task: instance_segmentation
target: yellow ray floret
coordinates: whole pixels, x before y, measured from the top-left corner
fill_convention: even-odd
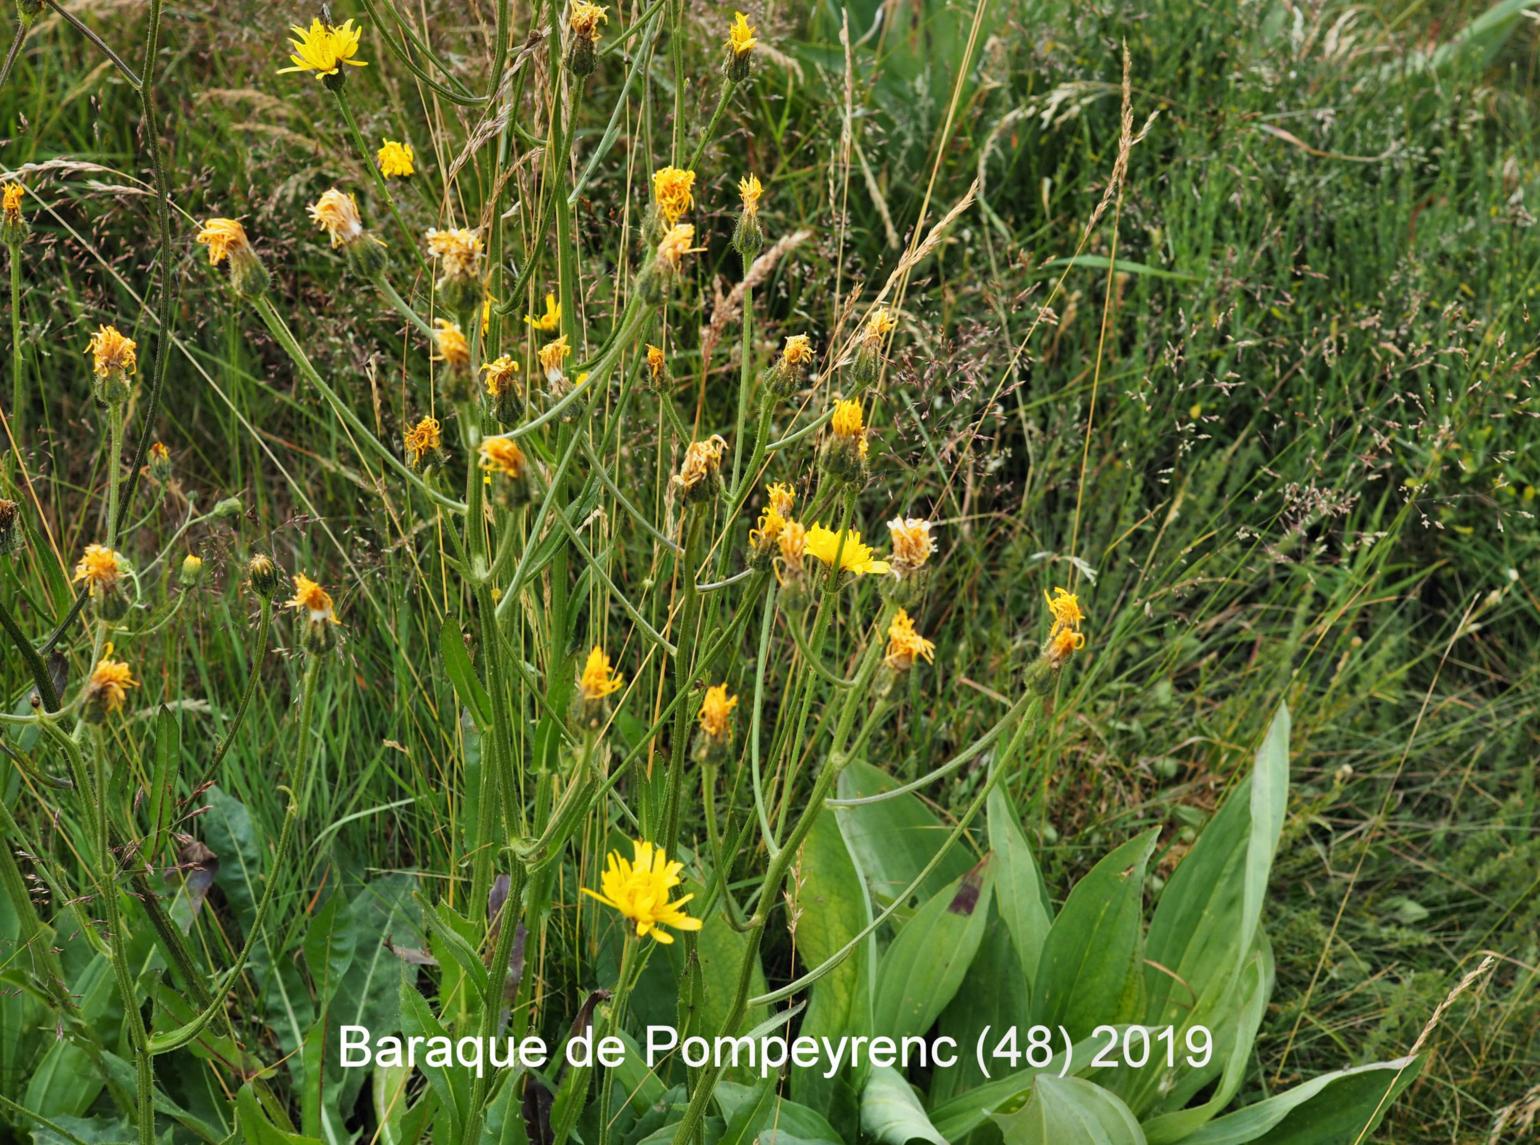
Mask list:
[[[343,64],[356,67],[366,66],[364,61],[353,59],[358,49],[361,29],[350,19],[339,25],[330,25],[315,17],[308,28],[296,25],[291,28],[294,35],[290,42],[294,50],[290,57],[293,66],[278,69],[278,74],[301,72],[313,72],[318,79],[337,74]]]
[[[580,689],[584,699],[590,701],[601,700],[621,688],[624,682],[622,676],[614,670],[608,656],[600,645],[596,644],[589,652],[579,680]]]
[[[875,558],[871,547],[861,542],[860,532],[853,530],[833,531],[816,522],[806,531],[805,552],[828,567],[833,567],[837,559],[841,570],[857,575],[881,575],[890,572],[889,562]]]
[[[633,859],[628,861],[615,851],[608,853],[599,891],[583,888],[583,893],[614,909],[635,925],[638,937],[652,936],[659,943],[670,944],[675,938],[661,927],[684,931],[698,931],[702,922],[686,914],[682,908],[695,897],[689,894],[670,902],[669,893],[681,883],[682,863],[669,861],[663,850],[646,841],[638,840],[633,845]]]

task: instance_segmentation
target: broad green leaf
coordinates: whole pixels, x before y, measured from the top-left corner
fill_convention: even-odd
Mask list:
[[[792,1138],[815,1142],[838,1142],[840,1138],[827,1120],[813,1110],[792,1101],[776,1098],[764,1105],[752,1122],[759,1142],[769,1141],[771,1132],[788,1133]],[[759,1096],[759,1086],[748,1086],[724,1081],[718,1083],[712,1093],[725,1118],[730,1122],[743,1107],[754,1105]]]
[[[898,932],[879,962],[873,1008],[872,1033],[898,1038],[924,1034],[955,995],[982,941],[993,890],[993,879],[987,861],[929,899]]]
[[[322,1145],[319,1139],[298,1134],[274,1126],[263,1109],[253,1088],[249,1084],[242,1087],[237,1096],[236,1114],[240,1138],[244,1145]]]
[[[912,793],[869,804],[838,808],[837,817],[854,861],[871,888],[874,897],[886,904],[904,890],[934,858],[951,831]],[[840,799],[860,798],[891,790],[898,785],[886,773],[866,763],[853,760],[840,774],[838,785]],[[916,891],[921,899],[931,896],[967,871],[975,862],[961,846],[953,845]]]
[[[1145,1137],[1134,1115],[1117,1096],[1091,1082],[1072,1076],[1060,1078],[1050,1074],[1040,1074],[1035,1081],[1032,1094],[1023,1108],[1016,1113],[991,1115],[1001,1130],[1005,1145],[1144,1145]]]
[[[452,616],[447,618],[441,629],[439,642],[442,664],[460,702],[471,714],[479,730],[486,731],[492,724],[492,706],[490,697],[477,676],[467,651],[459,622]]]
[[[1423,1061],[1419,1055],[1327,1073],[1273,1097],[1215,1119],[1184,1140],[1184,1145],[1245,1145],[1256,1141],[1268,1145],[1351,1145],[1372,1140],[1370,1135],[1394,1100],[1418,1075]]]
[[[65,1115],[50,1115],[49,1119],[57,1129],[42,1126],[32,1129],[31,1145],[120,1145],[136,1140],[136,1130],[125,1118],[118,1118],[110,1121],[102,1117],[84,1118]]]
[[[1053,912],[1047,891],[1029,844],[1019,825],[1019,819],[1006,793],[997,787],[989,793],[987,808],[988,836],[991,849],[998,858],[996,873],[999,910],[1019,959],[1026,983],[1036,977],[1042,947],[1053,920]]]
[[[1086,1037],[1096,1026],[1128,1020],[1137,1015],[1141,988],[1140,929],[1143,884],[1146,865],[1158,837],[1158,829],[1153,829],[1108,853],[1074,888],[1045,940],[1032,998],[1033,1021],[1066,1028],[1074,1042]]]
[[[984,937],[960,988],[937,1021],[937,1033],[951,1037],[959,1048],[958,1060],[955,1066],[935,1070],[928,1085],[928,1100],[933,1103],[944,1102],[955,1095],[983,1084],[987,1080],[972,1049],[988,1028],[994,1041],[1000,1037],[1000,1031],[1026,1023],[1029,1013],[1029,985],[1020,972],[1016,951],[998,916],[1005,902],[997,878],[991,918],[986,925]]]
[[[794,882],[796,907],[799,918],[795,934],[797,958],[806,971],[823,965],[870,923],[871,909],[867,893],[849,853],[834,813],[826,810],[818,815],[802,848],[798,866],[800,878]],[[872,1029],[870,986],[876,939],[873,934],[813,984],[799,1033],[806,1036],[834,1038]],[[794,1070],[789,1081],[794,1099],[819,1110],[829,1110],[836,1079],[825,1079],[820,1070]]]
[[[905,1145],[913,1141],[931,1142],[935,1145],[948,1145],[947,1140],[936,1131],[908,1083],[897,1070],[889,1066],[877,1066],[872,1069],[861,1095],[861,1123],[863,1131],[887,1145]]]

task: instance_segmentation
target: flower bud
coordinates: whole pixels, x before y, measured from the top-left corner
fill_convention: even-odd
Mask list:
[[[173,467],[171,456],[168,448],[162,441],[156,441],[149,448],[147,456],[147,470],[150,476],[159,483],[164,484],[172,477]]]
[[[271,601],[275,596],[280,584],[280,577],[276,564],[268,555],[258,553],[252,556],[247,565],[248,584],[252,592],[264,601]]]
[[[211,514],[211,519],[217,519],[240,516],[244,511],[243,503],[239,497],[230,497],[219,501],[215,506]]]
[[[724,73],[731,83],[740,83],[747,79],[749,73],[751,54],[757,43],[754,29],[743,12],[735,12],[734,20],[730,26],[726,45],[727,51],[724,63]]]
[[[204,560],[195,554],[188,554],[181,564],[178,575],[179,584],[184,588],[193,588],[202,582],[204,573]]]

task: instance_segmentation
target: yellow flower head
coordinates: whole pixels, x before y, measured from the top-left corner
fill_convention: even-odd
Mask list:
[[[155,441],[149,448],[148,455],[151,462],[156,463],[168,463],[170,460],[170,454],[169,449],[162,441]]]
[[[553,383],[563,377],[563,364],[572,352],[566,336],[563,335],[543,346],[537,351],[537,359],[548,380]]]
[[[334,625],[340,623],[335,614],[333,599],[320,585],[302,573],[296,573],[292,579],[296,594],[287,602],[288,606],[304,614],[309,624],[329,623]]]
[[[607,22],[606,7],[583,0],[574,0],[569,9],[569,26],[573,35],[592,44],[597,40],[600,34],[600,24]]]
[[[934,644],[918,634],[911,619],[905,610],[899,609],[893,618],[888,629],[888,642],[884,662],[895,671],[906,671],[912,667],[918,657],[930,662],[933,658]]]
[[[665,354],[661,347],[651,344],[646,344],[646,360],[650,378],[653,383],[658,383],[663,379],[665,367]]]
[[[113,646],[109,642],[104,648],[102,657],[93,670],[86,686],[86,700],[98,712],[103,715],[119,712],[126,702],[128,689],[140,686],[127,663],[113,658]]]
[[[777,543],[790,522],[790,514],[795,502],[795,493],[791,486],[780,482],[767,486],[768,503],[761,512],[756,527],[749,534],[750,545],[759,552],[766,552]]]
[[[727,443],[720,435],[714,435],[708,440],[691,442],[687,448],[684,460],[675,481],[683,493],[687,494],[719,471]]]
[[[707,688],[699,713],[699,724],[702,731],[708,739],[719,742],[727,740],[731,733],[730,719],[732,711],[738,703],[738,697],[729,695],[727,685],[725,683]]]
[[[813,362],[814,353],[810,337],[804,334],[799,334],[786,337],[781,356],[781,364],[788,369],[798,369]]]
[[[358,49],[361,30],[350,19],[338,26],[326,24],[316,17],[308,29],[297,25],[291,28],[295,38],[290,41],[294,50],[290,57],[293,66],[279,69],[278,74],[301,72],[313,72],[318,79],[338,74],[343,64],[358,67],[365,66],[365,62],[353,58]]]
[[[457,323],[441,318],[436,318],[433,334],[435,346],[433,360],[442,361],[452,368],[458,369],[469,365],[470,353],[468,341],[461,328]]]
[[[881,575],[891,571],[888,562],[876,559],[870,546],[862,543],[859,532],[854,530],[833,531],[816,522],[806,533],[806,552],[827,567],[834,567],[837,559],[839,569],[857,575]]]
[[[836,402],[831,419],[831,429],[837,437],[849,439],[860,438],[864,430],[862,408],[857,400],[841,400]]]
[[[879,349],[883,341],[896,327],[896,320],[891,309],[884,305],[878,305],[871,313],[862,330],[862,340],[871,349]]]
[[[122,555],[104,545],[88,544],[74,570],[73,583],[84,583],[89,593],[94,597],[100,597],[115,590],[126,569],[126,563]]]
[[[206,245],[209,251],[209,265],[218,266],[228,258],[241,256],[251,251],[248,238],[241,223],[233,219],[215,217],[202,223],[196,241]]]
[[[1050,636],[1056,636],[1061,632],[1066,630],[1078,633],[1085,616],[1080,606],[1077,595],[1069,592],[1061,587],[1056,587],[1051,595],[1045,589],[1044,598],[1053,619]]]
[[[693,185],[696,177],[693,171],[670,166],[657,170],[653,176],[653,193],[660,213],[667,224],[672,227],[693,205]]]
[[[1052,632],[1045,645],[1043,654],[1050,666],[1057,668],[1062,666],[1072,654],[1084,647],[1086,639],[1083,633],[1067,627]]]
[[[377,164],[382,175],[387,178],[397,178],[410,177],[415,173],[414,154],[412,145],[386,138],[376,153]]]
[[[624,682],[620,674],[613,669],[609,658],[601,646],[597,644],[589,652],[579,679],[579,685],[582,697],[585,701],[599,701],[621,688]]]
[[[324,192],[317,201],[307,209],[319,228],[328,233],[333,249],[353,243],[363,235],[364,229],[356,202],[352,196],[332,187]]]
[[[763,187],[758,177],[751,173],[746,178],[741,178],[738,185],[743,209],[747,214],[756,215],[763,192]]]
[[[794,520],[787,519],[780,531],[777,543],[779,554],[775,569],[778,581],[783,585],[799,577],[803,571],[807,539],[807,531],[802,524]]]
[[[888,524],[892,549],[892,565],[898,573],[914,572],[923,567],[936,550],[936,543],[931,534],[931,522],[916,518],[893,518]]]
[[[489,396],[495,399],[510,391],[516,385],[521,369],[520,364],[508,355],[504,354],[491,361],[482,365],[481,370],[485,376],[485,387]]]
[[[656,265],[659,270],[676,272],[680,269],[684,255],[704,249],[693,246],[695,230],[692,224],[676,224],[668,231],[659,242],[656,255]]]
[[[0,192],[0,207],[7,222],[20,222],[25,193],[23,185],[14,181],[10,181],[3,184],[3,192]]]
[[[561,307],[554,294],[548,292],[545,296],[545,306],[544,313],[538,316],[531,314],[525,316],[526,324],[533,329],[545,333],[553,333],[559,330],[562,313]]]
[[[439,229],[431,228],[426,233],[426,245],[430,256],[438,260],[443,276],[450,279],[472,279],[476,277],[483,243],[475,230],[464,228]]]
[[[727,44],[734,58],[742,58],[753,50],[756,45],[755,30],[749,22],[745,13],[737,11],[729,28]]]
[[[681,884],[682,863],[669,861],[663,850],[648,842],[638,840],[633,845],[633,860],[629,861],[613,850],[608,854],[599,892],[582,887],[583,893],[614,909],[635,925],[637,937],[651,936],[660,943],[671,944],[675,939],[661,927],[684,931],[698,931],[701,927],[701,920],[688,916],[682,908],[695,897],[688,894],[674,901],[668,900],[671,890]]]
[[[113,325],[102,325],[89,341],[86,352],[92,356],[94,372],[97,378],[126,377],[137,372],[136,342],[126,337]]]
[[[523,452],[515,440],[507,437],[495,436],[483,438],[479,446],[480,468],[488,474],[497,473],[516,479],[521,478],[525,472],[526,460]]]
[[[430,416],[425,416],[407,430],[404,436],[404,445],[410,465],[414,468],[419,467],[426,456],[438,450],[441,446],[441,426],[438,420]]]

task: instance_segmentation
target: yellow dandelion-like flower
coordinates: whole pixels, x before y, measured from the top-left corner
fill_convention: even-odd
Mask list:
[[[1061,631],[1068,630],[1078,633],[1085,618],[1076,594],[1071,593],[1061,587],[1056,587],[1051,595],[1045,589],[1044,598],[1053,619],[1050,635],[1057,636]]]
[[[94,597],[100,597],[115,590],[127,567],[125,559],[116,551],[103,545],[94,543],[87,545],[74,571],[72,583],[84,583],[89,593]]]
[[[652,179],[654,197],[660,213],[667,224],[672,227],[693,205],[693,186],[696,177],[694,171],[668,166],[655,171]]]
[[[891,562],[895,571],[901,574],[917,571],[925,565],[936,550],[936,541],[931,535],[931,523],[927,520],[916,518],[894,518],[888,522],[892,551]]]
[[[113,645],[108,643],[104,648],[102,657],[93,669],[86,686],[86,700],[96,712],[102,715],[112,714],[121,710],[126,703],[128,690],[140,686],[127,663],[113,658]]]
[[[857,400],[841,400],[836,403],[831,420],[831,429],[837,437],[849,439],[859,438],[864,432],[863,412]]]
[[[885,305],[879,305],[874,308],[863,327],[862,338],[865,344],[874,349],[880,347],[881,343],[896,327],[896,320],[891,309]]]
[[[483,243],[476,231],[468,228],[456,228],[444,229],[430,228],[426,233],[426,245],[430,256],[438,260],[443,276],[452,279],[476,278]]]
[[[888,562],[876,558],[870,546],[862,543],[859,532],[854,530],[833,531],[816,522],[806,533],[806,552],[827,567],[834,567],[837,559],[839,569],[857,575],[880,575],[891,571]]]
[[[364,226],[354,197],[335,188],[331,188],[324,192],[317,201],[308,208],[310,216],[320,229],[327,233],[333,249],[353,243],[364,234]]]
[[[542,346],[537,352],[537,359],[548,381],[555,382],[563,376],[563,364],[571,353],[567,337],[563,335]]]
[[[912,620],[904,609],[899,609],[893,617],[888,630],[888,642],[884,662],[895,671],[906,671],[912,668],[917,658],[932,662],[935,644],[918,634]]]
[[[315,17],[308,29],[298,25],[291,27],[294,37],[290,42],[294,50],[290,57],[293,66],[279,69],[277,74],[300,72],[312,72],[319,79],[338,74],[343,64],[356,67],[366,66],[364,61],[353,59],[358,49],[361,29],[350,19],[339,25],[330,25]]]
[[[662,927],[682,931],[698,931],[702,925],[701,921],[686,914],[682,908],[695,897],[689,894],[670,902],[669,893],[681,883],[682,863],[669,861],[664,851],[649,842],[638,840],[633,843],[633,860],[628,861],[615,851],[608,853],[599,891],[581,887],[583,893],[614,909],[635,925],[637,937],[652,936],[658,943],[671,944],[675,938]]]
[[[251,251],[250,243],[243,226],[239,221],[229,218],[215,217],[201,223],[196,242],[208,246],[210,266],[218,266],[228,258],[240,256]]]
[[[415,172],[414,151],[410,144],[386,138],[376,153],[377,165],[382,175],[387,178],[403,178],[412,176]]]
[[[1053,631],[1045,644],[1043,656],[1053,668],[1061,667],[1074,653],[1085,646],[1086,639],[1083,633],[1067,627]]]
[[[742,58],[752,51],[757,44],[754,29],[744,12],[736,11],[728,32],[727,46],[735,58]]]
[[[795,520],[787,519],[781,529],[777,542],[779,553],[775,569],[778,581],[784,585],[800,576],[803,572],[807,541],[807,531],[803,525]]]
[[[481,370],[485,376],[484,381],[486,390],[489,396],[495,399],[510,391],[516,385],[521,369],[521,365],[510,356],[505,354],[498,357],[492,361],[482,365]]]
[[[433,334],[435,346],[433,360],[442,361],[452,368],[468,367],[470,359],[470,351],[468,341],[459,324],[442,318],[436,318]]]
[[[726,683],[707,688],[698,716],[701,731],[711,740],[719,742],[725,741],[731,734],[731,713],[738,703],[738,697],[729,695]]]
[[[758,177],[751,173],[747,176],[739,180],[738,187],[743,208],[745,212],[751,215],[757,214],[759,207],[760,200],[763,194],[763,187]]]
[[[410,465],[414,468],[419,467],[426,456],[440,449],[442,440],[440,421],[430,416],[425,416],[407,430],[404,436],[404,445]]]
[[[646,361],[651,381],[656,384],[663,379],[666,363],[664,351],[661,347],[651,344],[646,344]]]
[[[783,483],[775,483],[767,486],[768,503],[761,512],[756,526],[749,534],[750,546],[761,552],[765,552],[778,543],[780,537],[790,521],[790,515],[795,502],[795,493],[791,486]]]
[[[670,229],[659,242],[656,257],[656,264],[659,271],[676,272],[680,269],[684,255],[704,249],[693,246],[695,228],[689,224],[677,224]]]
[[[3,212],[5,221],[12,224],[19,223],[22,218],[22,210],[25,194],[24,185],[14,181],[10,181],[3,184],[3,191],[0,191],[0,208]]]
[[[288,606],[305,615],[307,622],[311,624],[341,624],[335,614],[333,598],[319,584],[301,572],[293,575],[295,595],[287,602]]]
[[[525,316],[525,321],[528,326],[535,330],[546,333],[555,333],[560,327],[562,312],[561,307],[554,294],[547,292],[544,300],[545,306],[544,313],[539,315],[530,314]]]
[[[495,473],[515,479],[522,478],[526,467],[526,457],[516,441],[507,437],[495,436],[482,439],[479,448],[480,468],[490,475]]]
[[[113,325],[102,325],[89,341],[86,351],[93,359],[93,370],[97,378],[124,377],[137,373],[137,343],[123,334]]]
[[[781,364],[788,369],[796,369],[811,364],[814,358],[814,352],[810,337],[803,333],[786,337],[781,356]]]
[[[574,0],[569,9],[569,27],[576,38],[584,40],[591,44],[597,40],[600,34],[600,24],[607,22],[606,7],[583,0]]]
[[[601,646],[596,644],[589,653],[579,678],[579,687],[584,700],[592,702],[601,700],[623,687],[623,677],[613,669],[609,658]]]

